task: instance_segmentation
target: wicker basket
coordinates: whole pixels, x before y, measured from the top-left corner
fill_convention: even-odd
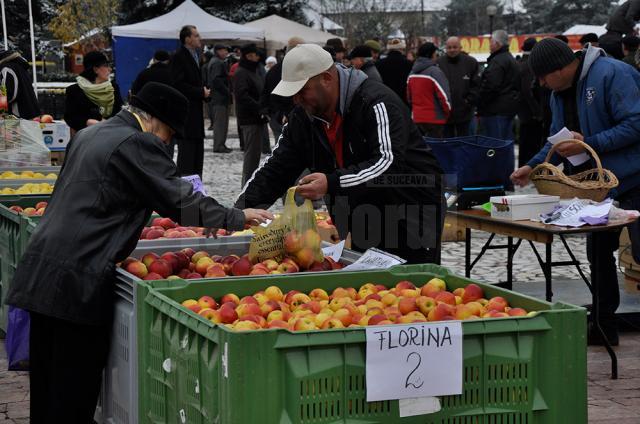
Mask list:
[[[539,193],[549,195],[556,195],[562,198],[571,198],[590,199],[598,202],[604,200],[610,190],[618,186],[619,183],[617,177],[610,171],[602,168],[601,162],[595,151],[588,145],[578,140],[564,140],[552,146],[547,155],[544,162],[535,167],[532,172],[530,178]],[[595,160],[597,167],[574,175],[566,175],[549,161],[558,146],[571,141],[578,143],[588,151]]]

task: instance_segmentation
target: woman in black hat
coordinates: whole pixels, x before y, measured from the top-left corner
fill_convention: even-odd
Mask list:
[[[191,183],[179,177],[176,166],[165,149],[174,134],[183,135],[187,118],[188,100],[170,86],[150,81],[131,100],[130,105],[102,124],[82,130],[70,143],[65,164],[59,176],[46,213],[17,267],[7,302],[30,312],[30,419],[32,424],[50,423],[85,424],[92,422],[100,389],[102,372],[107,360],[113,319],[116,264],[124,260],[135,247],[145,224],[154,211],[183,225],[242,230],[246,223],[258,223],[274,217],[265,210],[226,208],[213,199],[193,190]]]
[[[94,51],[86,54],[83,59],[84,70],[76,79],[77,83],[68,87],[66,93],[64,121],[76,132],[88,126],[95,124],[116,114],[121,109],[123,104],[118,85],[110,80],[111,67],[105,53]]]

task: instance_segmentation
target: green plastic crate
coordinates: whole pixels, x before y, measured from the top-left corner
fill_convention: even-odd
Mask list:
[[[487,297],[503,296],[514,306],[541,311],[537,316],[463,322],[464,342],[463,394],[441,397],[442,410],[437,413],[415,417],[399,418],[398,401],[366,402],[365,360],[366,348],[363,328],[292,333],[285,330],[267,330],[243,333],[234,332],[223,326],[216,326],[179,306],[181,301],[206,294],[217,297],[231,291],[243,297],[276,283],[284,292],[293,289],[307,292],[316,287],[331,290],[339,286],[358,287],[367,281],[390,285],[405,279],[421,285],[436,275],[444,278],[451,290],[473,281],[449,273],[445,268],[432,265],[397,266],[386,271],[297,276],[288,276],[280,280],[242,279],[237,280],[144,282],[138,285],[139,382],[139,422],[144,423],[299,424],[358,423],[415,424],[518,423],[587,423],[586,360],[586,310],[563,303],[552,304],[481,283]]]
[[[8,312],[8,305],[5,304],[5,298],[6,298],[10,283],[15,273],[16,267],[12,265],[0,258],[0,298],[2,301],[0,305],[0,336],[6,336]]]
[[[0,196],[0,257],[16,266],[21,257],[26,244],[22,239],[22,237],[30,219],[35,218],[36,222],[41,217],[28,217],[16,213],[8,208],[11,206],[16,205],[26,208],[35,206],[39,201],[49,201],[51,195],[39,195],[19,196]]]
[[[5,298],[15,269],[23,253],[30,236],[27,229],[31,222],[30,218],[35,218],[21,215],[9,210],[9,206],[18,205],[22,207],[31,207],[41,201],[48,201],[50,196],[46,195],[36,196],[19,196],[0,196],[0,330],[6,331],[6,323],[7,307],[5,304]],[[41,217],[34,217],[37,219]]]

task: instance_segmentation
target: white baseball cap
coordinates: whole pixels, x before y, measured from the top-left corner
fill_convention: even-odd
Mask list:
[[[282,79],[272,92],[273,94],[285,97],[289,97],[293,96],[300,91],[310,78],[316,76],[329,69],[334,63],[331,54],[318,45],[314,44],[300,44],[285,55],[282,67]]]

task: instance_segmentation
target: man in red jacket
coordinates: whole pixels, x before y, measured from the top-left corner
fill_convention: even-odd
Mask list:
[[[417,59],[408,78],[407,87],[407,98],[411,107],[413,120],[425,136],[439,138],[443,138],[445,125],[451,111],[449,84],[447,78],[437,64],[437,47],[432,43],[428,42],[419,47]]]

